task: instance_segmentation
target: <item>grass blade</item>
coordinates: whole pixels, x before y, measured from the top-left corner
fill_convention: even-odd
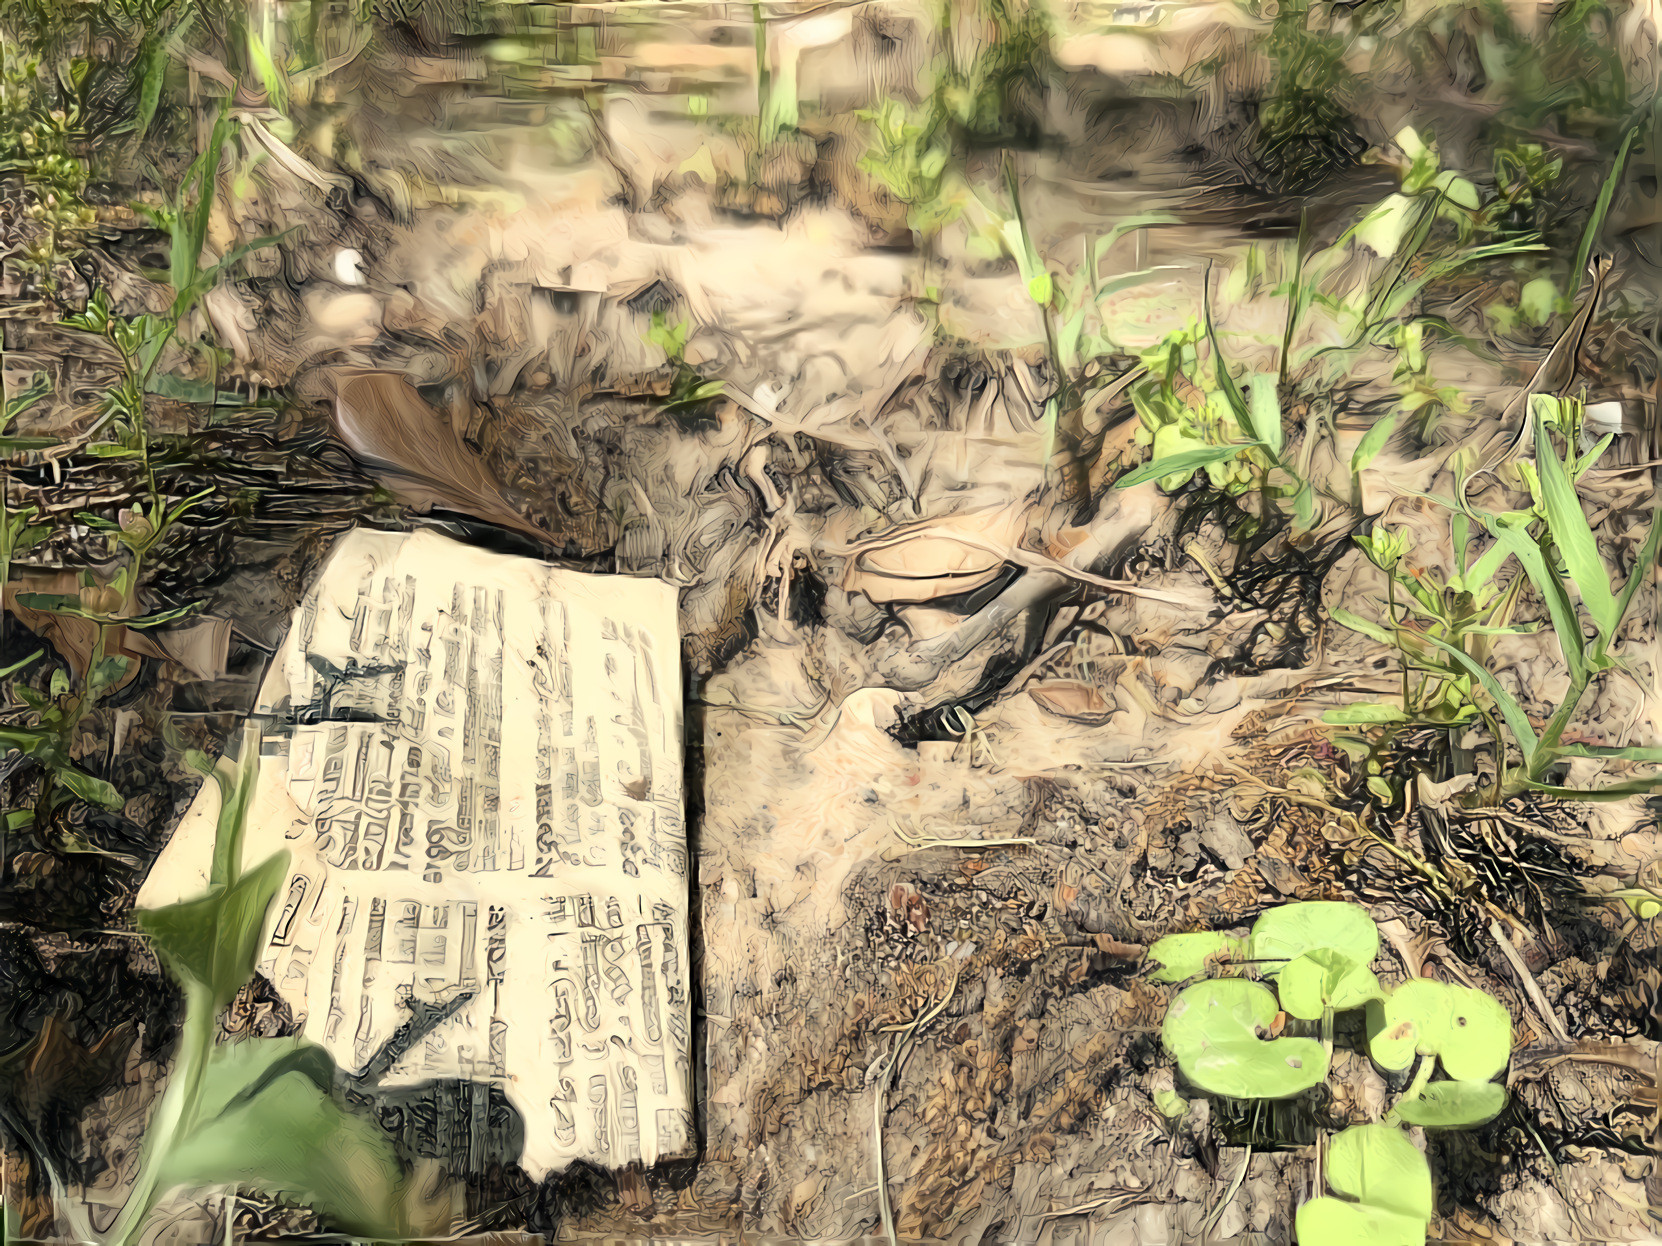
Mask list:
[[[1328,609],[1332,618],[1346,627],[1387,645],[1395,645],[1395,638],[1388,630],[1361,617],[1339,606],[1332,606]]]
[[[1129,488],[1179,473],[1189,473],[1211,464],[1227,460],[1260,443],[1252,442],[1199,448],[1164,457],[1138,467],[1115,481],[1115,488]]]
[[[1662,508],[1653,511],[1652,526],[1616,603],[1616,617],[1618,624],[1625,616],[1646,574],[1655,565],[1659,547],[1662,543]]]
[[[1627,157],[1639,132],[1639,121],[1635,120],[1628,128],[1618,149],[1612,167],[1601,188],[1579,243],[1574,266],[1565,296],[1572,299],[1579,289],[1595,244],[1601,232],[1610,207],[1624,171]]]
[[[1598,551],[1597,544],[1567,470],[1553,445],[1544,420],[1537,414],[1535,418],[1535,443],[1537,470],[1541,483],[1547,526],[1553,541],[1563,556],[1567,570],[1606,644],[1610,642],[1619,619],[1617,603],[1611,592],[1608,573]]]
[[[1522,529],[1489,519],[1488,524],[1500,547],[1517,557],[1547,605],[1555,635],[1573,681],[1580,685],[1587,677],[1587,658],[1579,618],[1558,574],[1549,564],[1538,544]]]
[[[1202,311],[1205,330],[1212,352],[1212,361],[1218,388],[1223,394],[1234,418],[1241,428],[1252,430],[1252,416],[1245,399],[1230,373],[1219,342],[1211,310],[1209,271],[1203,283],[1202,298]]]

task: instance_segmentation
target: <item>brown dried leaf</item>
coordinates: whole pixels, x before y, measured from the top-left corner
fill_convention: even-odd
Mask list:
[[[994,581],[1009,560],[997,551],[1002,548],[1015,550],[1026,530],[1027,506],[1013,504],[919,523],[851,545],[842,585],[846,590],[862,592],[874,602],[922,602],[964,593]]]
[[[1073,680],[1052,680],[1029,687],[1027,693],[1040,707],[1048,712],[1075,722],[1094,724],[1105,722],[1117,708],[1114,699],[1096,685]]]

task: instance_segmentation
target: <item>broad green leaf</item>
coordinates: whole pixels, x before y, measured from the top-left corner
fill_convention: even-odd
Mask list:
[[[1548,529],[1583,602],[1607,644],[1612,638],[1619,622],[1618,608],[1610,587],[1610,578],[1570,477],[1552,442],[1543,419],[1537,416],[1535,423],[1536,462],[1543,494],[1542,501]]]
[[[1138,467],[1115,481],[1115,488],[1128,488],[1180,474],[1186,478],[1198,469],[1231,459],[1258,442],[1216,446],[1208,446],[1164,457]]]
[[[1395,723],[1407,721],[1408,716],[1398,707],[1381,704],[1358,704],[1326,710],[1322,716],[1322,721],[1330,725],[1345,725]]]
[[[1332,1137],[1328,1150],[1326,1180],[1332,1189],[1361,1203],[1425,1223],[1433,1215],[1435,1206],[1430,1169],[1424,1156],[1403,1131],[1389,1126],[1371,1124],[1351,1127]]]
[[[1174,983],[1202,974],[1215,966],[1220,957],[1238,960],[1246,958],[1246,945],[1244,941],[1219,932],[1196,932],[1169,935],[1156,941],[1147,952],[1148,958],[1162,966],[1149,977],[1152,982]]]
[[[1532,761],[1538,747],[1538,740],[1532,724],[1523,708],[1486,668],[1472,659],[1461,650],[1440,638],[1427,635],[1426,639],[1448,653],[1459,665],[1480,682],[1493,700],[1512,733],[1527,765]]]
[[[1503,1005],[1482,991],[1427,979],[1415,979],[1401,985],[1383,1000],[1368,1003],[1367,1028],[1370,1054],[1380,1067],[1398,1072],[1411,1066],[1415,1055],[1436,1056],[1453,1080],[1487,1082],[1505,1068],[1511,1055],[1511,1020]]]
[[[1369,968],[1329,949],[1316,949],[1292,960],[1282,969],[1275,983],[1283,1009],[1293,1016],[1305,1020],[1319,1020],[1328,1008],[1339,1011],[1360,1007],[1370,1000],[1382,997],[1383,993],[1376,977]]]
[[[216,1009],[227,1005],[254,972],[265,915],[287,872],[288,853],[281,850],[228,886],[211,887],[206,896],[157,909],[139,911],[136,915],[140,929],[150,937],[157,951],[174,973],[209,987]]]
[[[334,1060],[322,1046],[299,1037],[255,1038],[219,1044],[212,1049],[198,1092],[197,1116],[203,1119],[216,1117],[256,1096],[277,1080],[292,1073],[300,1073],[326,1093],[333,1086],[336,1070]]]
[[[1278,456],[1284,442],[1283,417],[1277,386],[1277,376],[1273,373],[1263,373],[1252,376],[1248,393],[1246,427],[1253,437],[1262,442],[1271,456]]]
[[[266,1084],[261,1090],[216,1114],[202,1113],[197,1126],[158,1159],[162,1186],[170,1188],[235,1184],[312,1207],[337,1226],[353,1234],[388,1239],[410,1235],[402,1207],[403,1183],[395,1152],[385,1133],[369,1119],[346,1113],[306,1075],[290,1071]]]
[[[1370,465],[1373,460],[1382,450],[1395,428],[1398,418],[1398,412],[1391,412],[1375,422],[1363,436],[1353,454],[1350,467],[1353,474],[1357,474]]]
[[[1379,953],[1379,932],[1366,909],[1357,904],[1335,901],[1313,901],[1285,905],[1266,911],[1254,924],[1249,940],[1251,958],[1260,961],[1290,961],[1310,951],[1328,948],[1360,966],[1369,966]],[[1273,963],[1261,966],[1266,974],[1275,974],[1280,967]]]
[[[1322,1196],[1308,1201],[1299,1207],[1296,1214],[1296,1229],[1299,1246],[1425,1246],[1427,1222],[1374,1207],[1360,1205],[1329,1196]]]
[[[1170,1005],[1161,1033],[1165,1044],[1188,1081],[1209,1092],[1230,1097],[1274,1099],[1291,1097],[1322,1082],[1327,1074],[1328,1058],[1320,1042],[1306,1038],[1283,1038],[1266,1041],[1257,1036],[1271,1027],[1278,1010],[1274,994],[1258,983],[1237,977],[1202,981],[1184,989]]]
[[[1441,1081],[1427,1084],[1418,1097],[1404,1100],[1395,1106],[1395,1112],[1404,1122],[1430,1129],[1459,1129],[1472,1128],[1494,1119],[1505,1108],[1508,1098],[1506,1090],[1495,1082]]]

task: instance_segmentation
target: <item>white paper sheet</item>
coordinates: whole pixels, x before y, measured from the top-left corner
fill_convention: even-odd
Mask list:
[[[585,575],[475,549],[431,533],[391,534],[357,530],[342,538],[299,608],[263,685],[256,709],[267,725],[260,778],[244,846],[245,868],[286,846],[292,854],[289,878],[272,907],[260,969],[342,1067],[361,1072],[412,1015],[404,1000],[458,1009],[395,1062],[382,1080],[393,1085],[443,1077],[497,1082],[526,1121],[523,1167],[535,1177],[581,1159],[607,1166],[687,1155],[695,1147],[691,1095],[687,850],[682,805],[679,650],[674,589],[653,580]],[[206,886],[218,799],[207,783],[146,882],[138,903],[148,908],[188,897]]]

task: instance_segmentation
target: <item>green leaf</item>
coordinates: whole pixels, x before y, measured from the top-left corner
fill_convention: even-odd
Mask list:
[[[1219,932],[1196,932],[1169,935],[1157,940],[1150,948],[1147,957],[1162,966],[1150,976],[1150,982],[1175,983],[1204,973],[1215,966],[1220,958],[1240,960],[1246,958],[1246,945],[1244,941]]]
[[[1543,493],[1542,503],[1549,531],[1579,592],[1580,597],[1608,645],[1619,622],[1618,606],[1611,592],[1608,573],[1572,482],[1550,439],[1544,420],[1537,416],[1535,422],[1536,461]]]
[[[1618,598],[1616,612],[1618,621],[1626,616],[1635,595],[1649,571],[1655,566],[1659,547],[1662,547],[1662,508],[1653,510],[1651,527]]]
[[[1505,1068],[1511,1054],[1511,1021],[1503,1005],[1482,991],[1425,978],[1407,981],[1382,1000],[1368,1003],[1367,1026],[1370,1055],[1383,1068],[1395,1071],[1408,1069],[1416,1055],[1436,1056],[1449,1076],[1457,1081],[1488,1081]]]
[[[164,38],[152,35],[144,42],[138,60],[142,68],[141,73],[138,108],[134,120],[134,134],[136,139],[143,139],[147,133],[158,107],[161,91],[165,81],[168,59]]]
[[[1313,901],[1283,905],[1263,913],[1254,924],[1248,943],[1252,959],[1259,961],[1289,961],[1315,950],[1326,949],[1336,952],[1358,966],[1369,966],[1379,953],[1378,930],[1367,910],[1360,905],[1337,901]],[[1263,966],[1264,973],[1273,975],[1280,968],[1273,963]]]
[[[1632,122],[1626,130],[1611,167],[1602,185],[1579,242],[1567,296],[1574,298],[1585,275],[1593,249],[1600,234],[1625,168],[1625,163],[1643,121],[1642,117]]]
[[[1382,450],[1395,428],[1399,416],[1398,412],[1391,412],[1375,422],[1363,436],[1353,454],[1350,466],[1352,474],[1357,474],[1370,465],[1373,460]]]
[[[1204,447],[1169,455],[1138,467],[1115,481],[1115,488],[1128,488],[1182,473],[1186,478],[1198,469],[1233,458],[1258,442]]]
[[[1493,1082],[1443,1081],[1428,1083],[1417,1097],[1403,1100],[1394,1109],[1398,1117],[1406,1123],[1430,1129],[1463,1129],[1476,1127],[1497,1117],[1507,1104],[1508,1098],[1505,1088]]]
[[[1153,1098],[1155,1105],[1164,1115],[1173,1120],[1179,1119],[1189,1112],[1189,1101],[1172,1089],[1162,1088],[1155,1091]]]
[[[1328,609],[1332,618],[1346,627],[1359,632],[1387,645],[1395,645],[1395,637],[1384,628],[1368,621],[1342,607],[1333,606]]]
[[[1409,718],[1399,707],[1383,704],[1356,704],[1327,710],[1322,714],[1322,722],[1331,725],[1351,725],[1405,722]]]
[[[1587,658],[1580,620],[1557,572],[1549,563],[1539,544],[1520,526],[1504,522],[1495,517],[1486,517],[1485,521],[1500,547],[1517,558],[1547,605],[1555,637],[1573,680],[1580,682],[1587,676]]]
[[[112,811],[121,809],[125,803],[125,799],[114,786],[104,780],[96,778],[69,763],[60,763],[51,767],[59,783],[80,800]]]
[[[1288,1098],[1322,1082],[1327,1074],[1328,1056],[1319,1042],[1306,1038],[1259,1039],[1258,1031],[1270,1029],[1278,1010],[1274,995],[1260,984],[1239,977],[1202,981],[1183,990],[1169,1007],[1161,1036],[1187,1080],[1208,1092],[1238,1098]]]
[[[1624,760],[1662,764],[1662,747],[1632,746],[1603,746],[1571,744],[1553,746],[1546,751],[1556,756]]]
[[[158,1159],[162,1188],[234,1185],[250,1187],[279,1198],[313,1207],[336,1225],[354,1235],[396,1239],[410,1234],[402,1209],[403,1184],[396,1155],[386,1134],[370,1120],[344,1111],[308,1076],[294,1070],[279,1076],[245,1099],[234,1099],[221,1112],[200,1112],[199,1124]]]
[[[286,87],[282,76],[261,37],[250,27],[247,38],[250,62],[266,91],[270,106],[281,113],[286,111]]]
[[[1359,1007],[1383,994],[1377,979],[1370,969],[1330,949],[1316,949],[1292,960],[1282,969],[1277,979],[1277,989],[1283,1009],[1293,1016],[1305,1020],[1319,1020],[1328,1008],[1341,1011]]]
[[[300,1073],[321,1090],[329,1091],[335,1082],[336,1066],[328,1051],[315,1043],[298,1037],[256,1038],[220,1044],[213,1048],[198,1091],[198,1116],[202,1118],[216,1117],[252,1099],[277,1080],[292,1073]]]
[[[288,853],[282,850],[228,886],[213,886],[200,898],[136,913],[138,924],[174,973],[208,987],[217,1009],[229,1003],[254,972],[265,915],[287,873]]]
[[[35,652],[13,663],[0,667],[0,679],[8,678],[38,660],[45,651],[38,648]]]
[[[1212,351],[1212,362],[1218,391],[1222,393],[1237,424],[1245,430],[1253,427],[1251,415],[1245,399],[1230,373],[1218,339],[1210,307],[1209,279],[1203,277],[1203,318],[1206,335]]]
[[[3,418],[0,418],[0,429],[8,427],[12,421],[51,393],[53,388],[50,376],[45,372],[37,372],[28,386],[15,395],[5,400],[3,408]]]
[[[1244,426],[1253,437],[1262,443],[1272,456],[1278,456],[1284,442],[1283,418],[1277,387],[1277,376],[1273,372],[1254,375],[1249,386],[1247,408],[1248,420]]]
[[[1533,726],[1522,707],[1488,670],[1459,649],[1441,638],[1426,636],[1428,641],[1450,654],[1461,667],[1478,680],[1489,694],[1513,735],[1527,765],[1532,762],[1539,745]]]
[[[1386,1125],[1372,1124],[1351,1127],[1334,1136],[1329,1145],[1326,1177],[1329,1187],[1366,1205],[1419,1221],[1423,1225],[1434,1213],[1435,1205],[1430,1169],[1424,1156],[1403,1131]]]
[[[1424,1246],[1427,1239],[1426,1222],[1373,1207],[1359,1205],[1328,1196],[1321,1196],[1308,1201],[1299,1207],[1296,1214],[1296,1229],[1299,1246]]]
[[[1652,775],[1621,782],[1597,789],[1578,789],[1547,784],[1526,779],[1522,781],[1526,788],[1553,796],[1561,800],[1597,803],[1624,800],[1636,795],[1647,795],[1662,785],[1662,775]]]

